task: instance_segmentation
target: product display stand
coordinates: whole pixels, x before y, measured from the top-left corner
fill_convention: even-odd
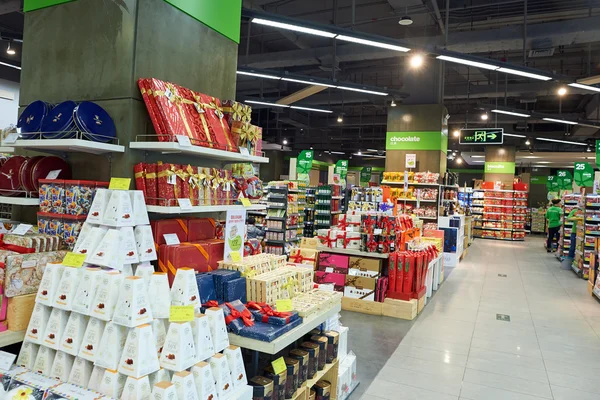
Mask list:
[[[576,244],[570,242],[570,237],[572,230],[573,223],[567,220],[568,215],[573,209],[577,207],[581,199],[580,194],[568,194],[563,197],[562,207],[563,213],[563,222],[561,230],[561,235],[556,253],[557,257],[561,259],[567,256],[571,245],[575,246]],[[545,213],[544,215],[544,226],[545,228]],[[542,231],[545,232],[545,229]]]
[[[527,205],[527,191],[491,189],[476,189],[473,199],[473,213],[475,217],[476,224],[474,237],[480,238],[511,241],[520,241],[524,240],[525,234],[525,225]],[[478,195],[479,192],[483,192],[483,196]],[[480,214],[484,218],[477,218]]]
[[[267,199],[268,214],[266,218],[265,239],[267,246],[265,250],[268,253],[280,255],[288,255],[292,247],[300,238],[297,233],[300,226],[298,222],[299,211],[297,203],[290,201],[290,196],[297,196],[298,191],[289,189],[286,187],[267,187],[268,194]]]
[[[306,197],[305,195],[306,203],[304,209],[304,227],[303,236],[309,238],[314,237],[316,232],[317,227],[315,227],[315,202],[317,189],[313,188],[307,188],[306,191]]]
[[[584,245],[582,257],[582,262],[577,265],[577,273],[585,279],[589,279],[590,267],[592,258],[595,251],[594,241],[600,237],[600,195],[587,194],[585,198],[585,227],[583,241],[584,241]],[[578,228],[582,225],[580,222]]]
[[[329,228],[332,224],[332,210],[331,206],[332,202],[332,185],[327,186],[322,186],[318,187],[316,191],[314,216],[315,214],[315,232],[319,229]]]

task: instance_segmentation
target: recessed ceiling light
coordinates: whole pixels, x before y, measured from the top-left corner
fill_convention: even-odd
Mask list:
[[[424,63],[424,59],[423,55],[419,54],[414,54],[410,59],[410,65],[411,67],[416,69],[422,67],[423,63]]]
[[[403,26],[408,26],[414,23],[411,17],[409,16],[403,16],[399,21],[398,23]]]
[[[473,156],[469,156],[472,158],[485,158],[485,155],[471,155]]]

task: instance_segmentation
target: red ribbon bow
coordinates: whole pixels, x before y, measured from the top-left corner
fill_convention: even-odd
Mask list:
[[[347,238],[347,234],[345,231],[343,235],[339,235],[338,234],[337,239],[343,239],[343,248],[345,249],[348,244],[353,240],[360,240],[360,238]]]
[[[327,236],[318,236],[318,237],[321,241],[321,243],[325,242],[327,247],[332,248],[332,243],[336,241],[337,239],[338,238],[333,239],[329,237],[329,235]]]
[[[342,218],[339,219],[338,224],[338,228],[344,231],[345,231],[349,224],[348,224],[347,220],[347,216],[343,215]]]
[[[290,262],[297,263],[301,263],[304,261],[310,261],[314,262],[316,258],[312,257],[304,257],[299,251],[298,253],[294,255],[290,255],[290,258],[294,260]]]
[[[273,310],[267,303],[248,302],[246,307],[257,310],[262,314],[261,322],[268,323],[269,317],[285,318],[285,322],[289,324],[289,319],[293,314],[289,312],[280,312]]]
[[[235,308],[235,307],[228,302],[224,304],[230,309],[230,314],[225,317],[225,321],[228,326],[232,321],[241,318],[245,326],[252,326],[255,324],[252,320],[252,314],[246,308],[241,312]]]
[[[218,302],[214,300],[211,300],[207,302],[203,304],[202,303],[202,307],[208,308],[217,307],[219,306]]]
[[[373,234],[369,235],[366,245],[369,252],[376,252],[377,250],[378,245],[376,241],[375,243],[374,236],[372,235]]]

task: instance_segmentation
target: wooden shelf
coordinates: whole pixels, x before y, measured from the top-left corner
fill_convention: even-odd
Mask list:
[[[239,153],[209,148],[210,147],[194,146],[182,146],[177,142],[131,142],[128,146],[132,149],[158,152],[164,154],[182,154],[227,161],[259,163],[269,163],[269,159],[265,157],[255,156],[250,155],[246,156]]]
[[[324,252],[349,255],[365,257],[374,258],[380,258],[385,259],[389,258],[389,253],[377,253],[363,252],[358,250],[338,248],[331,248],[321,245],[316,248],[321,252]]]
[[[25,331],[5,331],[1,333],[0,334],[0,348],[13,344],[17,343],[22,342],[25,336]]]
[[[339,359],[336,359],[332,364],[326,364],[323,370],[317,372],[313,378],[308,380],[298,389],[297,389],[292,398],[292,400],[303,400],[308,399],[309,392],[312,387],[320,380],[325,379],[331,382],[331,398],[334,399],[337,392],[337,378],[339,367]],[[335,380],[331,377],[335,376]]]

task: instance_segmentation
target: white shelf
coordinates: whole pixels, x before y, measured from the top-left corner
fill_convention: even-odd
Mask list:
[[[437,203],[437,200],[426,200],[420,199],[422,200],[412,199],[397,199],[397,202],[418,202],[416,201],[432,203]]]
[[[239,153],[215,149],[199,146],[182,146],[176,142],[131,142],[128,146],[132,149],[151,151],[158,152],[165,154],[173,153],[180,154],[185,154],[220,160],[257,163],[269,163],[269,159],[265,157],[255,156],[245,156]]]
[[[118,153],[125,153],[125,146],[79,139],[35,139],[33,140],[17,140],[12,146],[19,148],[25,148],[42,152],[53,151],[76,152],[80,152],[93,154]]]
[[[328,309],[317,313],[312,316],[304,319],[302,324],[272,341],[273,342],[266,342],[229,333],[230,344],[244,348],[268,354],[276,354],[308,333],[329,318],[341,311],[341,302]]]
[[[0,153],[14,153],[15,149],[14,147],[0,146]]]
[[[420,183],[408,182],[407,184],[410,186],[441,186],[437,183]],[[381,184],[401,185],[405,185],[403,181],[399,182],[396,182],[382,181]]]
[[[22,342],[25,336],[25,331],[5,331],[1,333],[0,334],[0,348],[17,343],[18,343]]]
[[[331,248],[324,246],[320,245],[316,248],[321,252],[325,252],[332,253],[349,255],[366,257],[387,259],[389,257],[389,253],[377,253],[365,252],[358,250],[351,249],[335,248]]]
[[[245,210],[249,211],[260,210],[266,210],[266,205],[257,204],[249,207],[245,207],[241,205],[221,205],[199,206],[194,206],[189,210],[181,210],[181,208],[177,206],[159,206],[147,205],[147,211],[149,212],[161,214],[184,214],[201,213],[222,212],[230,210]]]
[[[423,220],[436,220],[439,218],[435,217],[431,217],[421,216],[417,216],[415,217]]]
[[[23,206],[38,206],[39,204],[39,199],[37,198],[20,197],[0,196],[0,204],[22,205]]]

